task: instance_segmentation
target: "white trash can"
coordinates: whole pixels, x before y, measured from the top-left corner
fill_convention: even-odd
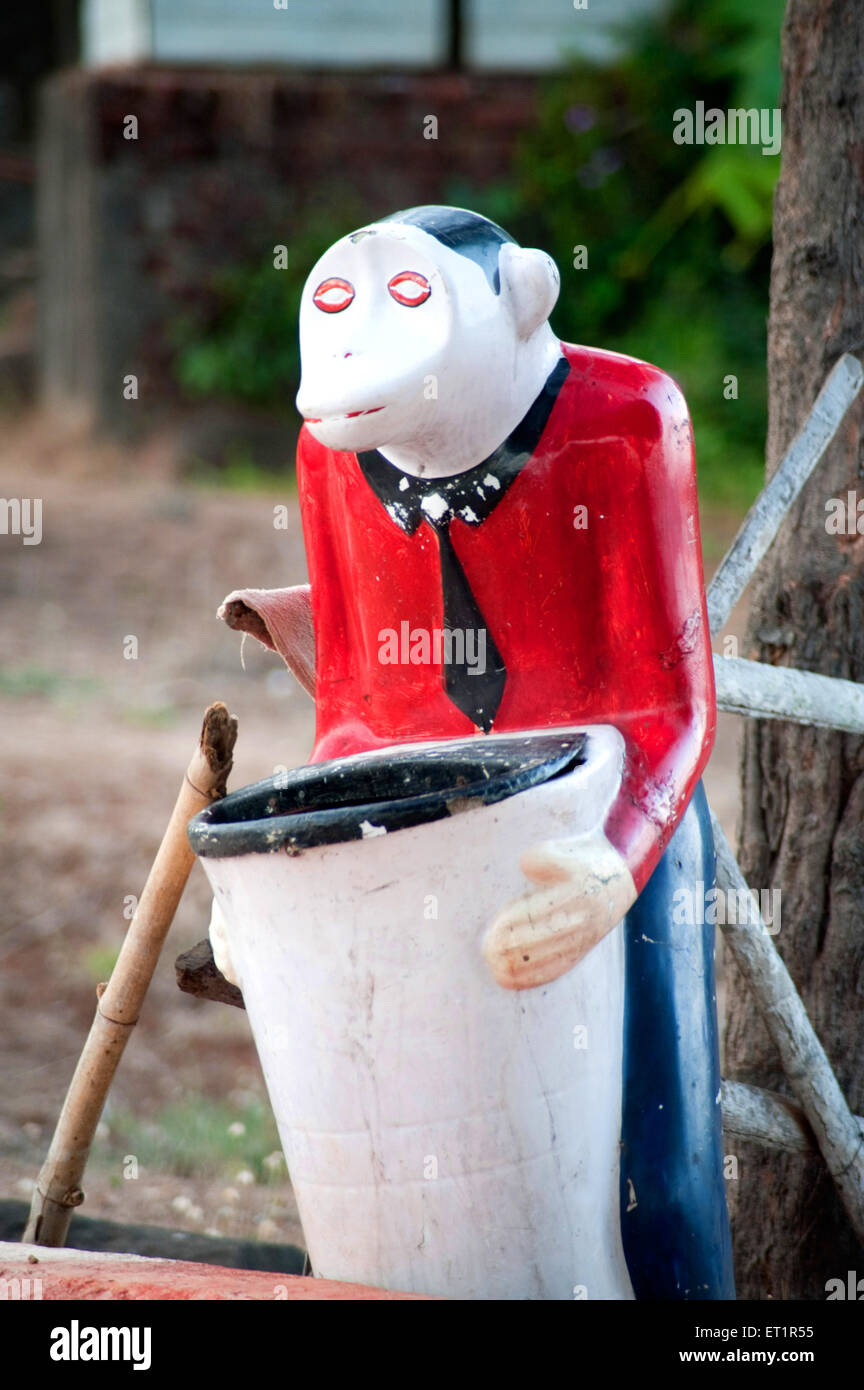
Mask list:
[[[590,832],[601,821],[619,786],[624,744],[614,728],[593,727],[408,745],[304,767],[233,793],[195,818],[189,832],[225,918],[228,940],[281,1137],[314,1272],[321,1277],[464,1299],[632,1299],[621,1242],[619,1204],[624,943],[620,924],[575,968],[550,985],[519,993],[496,985],[481,953],[483,933],[501,908],[528,886],[518,864],[522,851],[540,840]]]

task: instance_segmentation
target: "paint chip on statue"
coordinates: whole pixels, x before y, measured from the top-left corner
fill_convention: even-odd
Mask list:
[[[363,839],[372,838],[387,834],[387,827],[374,825],[367,820],[360,823],[361,834]]]

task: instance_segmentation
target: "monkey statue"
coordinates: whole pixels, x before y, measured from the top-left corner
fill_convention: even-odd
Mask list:
[[[529,826],[521,862],[526,888],[488,923],[481,952],[501,989],[535,992],[573,969],[611,933],[619,933],[625,975],[621,1091],[609,1101],[620,1108],[620,1233],[630,1284],[619,1296],[658,1300],[734,1298],[724,1186],[712,930],[697,902],[713,884],[713,842],[701,777],[714,739],[715,705],[702,569],[691,425],[681,392],[663,371],[624,355],[560,342],[548,323],[560,286],[550,255],[521,247],[494,222],[458,207],[426,206],[399,212],[345,236],[328,249],[310,273],[301,301],[298,484],[311,584],[280,590],[235,589],[219,611],[227,623],[277,651],[317,704],[313,763],[398,744],[581,725],[613,726],[622,743],[620,786],[589,834],[531,844]],[[219,968],[233,977],[223,923],[215,910],[210,936]],[[672,908],[684,889],[695,907],[687,922]],[[473,633],[474,644],[432,639]]]

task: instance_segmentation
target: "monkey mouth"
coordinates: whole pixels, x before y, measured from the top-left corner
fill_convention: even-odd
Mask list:
[[[345,414],[326,417],[329,420],[351,419],[378,413],[386,407],[381,406],[368,409],[349,412]],[[311,417],[305,416],[306,423],[322,423],[325,417]]]

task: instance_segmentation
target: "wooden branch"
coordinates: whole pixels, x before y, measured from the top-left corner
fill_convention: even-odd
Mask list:
[[[721,1093],[724,1133],[727,1137],[752,1142],[789,1152],[819,1153],[815,1137],[802,1109],[793,1102],[779,1093],[733,1081],[724,1080]]]
[[[818,1153],[819,1149],[815,1136],[803,1110],[793,1101],[780,1093],[726,1079],[722,1084],[723,1133],[729,1138],[759,1143],[768,1147],[789,1152]],[[856,1115],[855,1120],[864,1134],[864,1118]]]
[[[177,983],[181,990],[195,996],[245,1009],[245,1005],[241,990],[225,978],[216,965],[209,939],[204,939],[188,951],[177,957],[175,964]]]
[[[190,761],[172,814],[108,984],[98,986],[96,1014],[64,1102],[48,1154],[37,1181],[24,1241],[59,1247],[66,1241],[72,1209],[85,1199],[80,1186],[93,1137],[119,1060],[136,1022],[163,943],[169,929],[195,857],[185,835],[190,818],[225,793],[238,725],[221,702],[206,710],[198,748]]]
[[[864,685],[845,680],[785,667],[775,667],[763,663],[714,655],[714,669],[718,709],[755,718],[781,719],[803,724],[864,735]]]
[[[713,636],[720,631],[774,539],[783,519],[834,436],[846,412],[858,394],[864,381],[864,369],[856,356],[847,353],[841,356],[826,379],[804,425],[746,517],[733,543],[716,572],[707,594],[709,626]]]
[[[754,912],[747,921],[720,924],[736,962],[753,992],[778,1053],[783,1069],[811,1127],[858,1239],[864,1242],[864,1131],[851,1113],[830,1064],[787,970],[759,914]],[[718,820],[711,814],[717,858],[717,886],[722,890],[751,895]]]

